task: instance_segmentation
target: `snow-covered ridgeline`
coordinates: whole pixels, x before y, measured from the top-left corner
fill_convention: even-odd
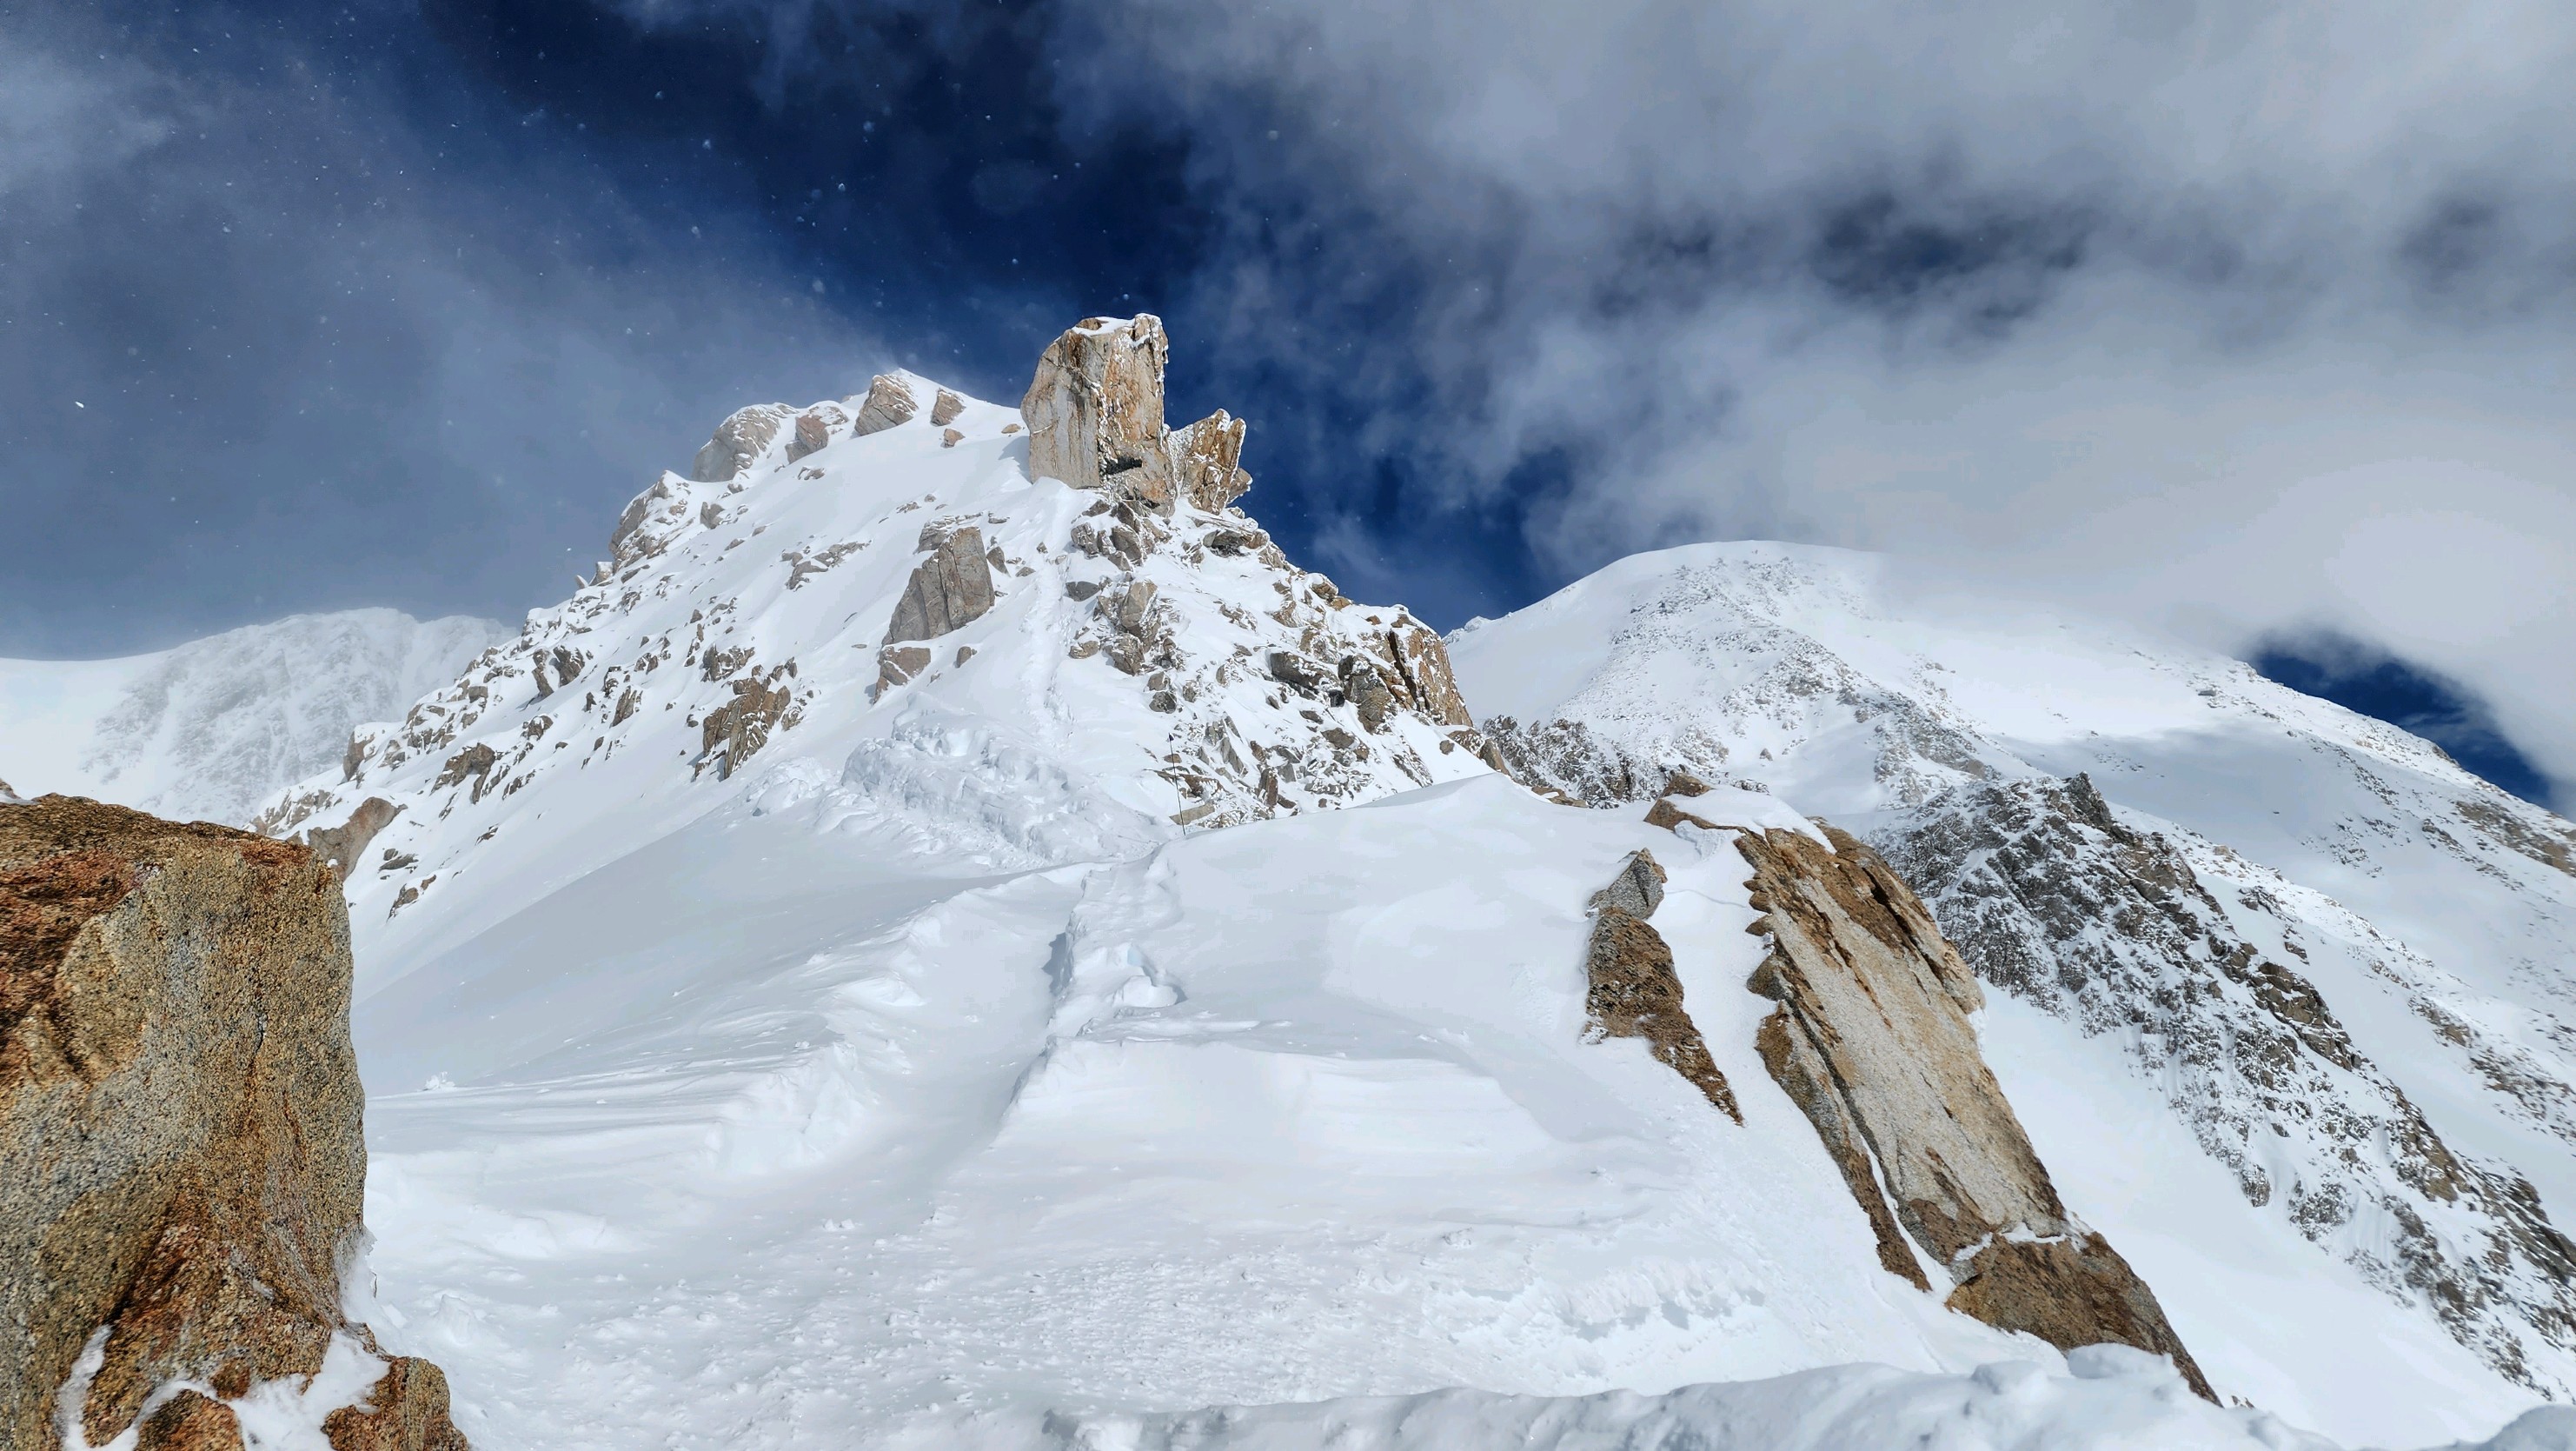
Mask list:
[[[283,787],[339,760],[355,726],[398,714],[454,674],[471,655],[504,632],[497,624],[462,616],[420,622],[388,608],[305,615],[232,630],[152,654],[97,661],[0,660],[0,777],[28,798],[51,792],[88,796],[172,817],[243,825]]]
[[[2576,1193],[2566,1154],[2576,907],[2569,824],[2470,777],[2425,741],[2260,680],[2241,664],[2067,620],[1971,606],[1902,589],[1881,560],[1839,551],[1753,544],[1699,546],[1627,559],[1506,620],[1474,624],[1450,640],[1462,680],[1501,750],[1525,777],[1594,803],[1639,798],[1673,766],[1767,787],[1874,840],[1913,880],[1986,979],[2075,1029],[2102,1071],[2137,1075],[2258,1216],[2293,1230],[2428,1327],[2437,1323],[2505,1379],[2565,1396],[2576,1383],[2570,1248],[2547,1213]],[[2245,1231],[2113,1222],[2120,1243],[2184,1240],[2189,1252],[2144,1266],[2193,1344],[2262,1341],[2255,1317],[2231,1316],[2217,1277],[2184,1268]],[[2104,1186],[2127,1182],[2132,1143],[2093,1127],[2040,1147],[2060,1176]],[[1988,1052],[2023,1110],[2066,1096],[2068,1060],[2021,1064],[2009,1033]]]
[[[386,727],[360,733],[343,767],[297,786],[261,824],[276,832],[340,826],[373,797],[394,813],[349,869],[362,976],[393,975],[484,924],[746,792],[782,791],[850,821],[898,821],[929,849],[965,849],[1000,868],[1134,853],[1176,832],[1372,798],[1488,770],[1434,633],[1399,607],[1360,606],[1289,562],[1241,509],[1178,489],[1143,492],[1145,469],[1087,490],[1027,473],[1029,442],[1017,410],[965,398],[912,375],[885,376],[862,399],[738,412],[699,458],[697,479],[669,473],[631,504],[594,579]]]

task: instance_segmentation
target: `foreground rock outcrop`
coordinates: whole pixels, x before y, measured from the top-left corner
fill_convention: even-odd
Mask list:
[[[1743,832],[1736,841],[1752,872],[1752,903],[1773,946],[1748,986],[1781,1005],[1758,1030],[1756,1045],[1770,1073],[1812,1121],[1876,1233],[1882,1265],[1925,1290],[1941,1279],[1951,1307],[2000,1328],[2030,1333],[2063,1349],[2112,1341],[2170,1357],[2196,1392],[2212,1393],[2151,1291],[2103,1237],[2074,1223],[1982,1055],[1968,1013],[1983,1005],[1980,986],[1910,889],[1869,846],[1827,827],[1831,845],[1796,831]]]
[[[382,1361],[369,1330],[346,1318],[342,1285],[359,1251],[365,1166],[361,1090],[347,1024],[352,970],[339,876],[308,848],[203,824],[182,825],[86,800],[52,796],[0,807],[0,1436],[12,1449],[56,1446],[58,1405],[96,1446],[144,1420],[140,1447],[241,1445],[227,1401],[262,1383],[313,1376],[333,1349]],[[334,1409],[330,1440],[344,1450],[461,1451],[465,1444],[448,1419],[444,1378],[428,1363],[394,1357],[363,1405]]]

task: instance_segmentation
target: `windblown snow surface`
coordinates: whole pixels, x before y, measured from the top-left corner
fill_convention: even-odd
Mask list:
[[[305,615],[237,629],[156,653],[97,661],[0,660],[0,777],[27,798],[56,791],[128,805],[174,819],[244,824],[283,787],[339,762],[355,726],[401,714],[417,698],[453,678],[466,660],[505,631],[493,622],[458,616],[422,622],[388,608]]]
[[[2030,1012],[1989,1024],[2011,1090],[2075,1209],[2135,1258],[2232,1407],[2198,1401],[2164,1362],[2113,1347],[2060,1353],[1956,1314],[1877,1267],[1871,1232],[1812,1128],[1754,1055],[1756,937],[1733,827],[1807,829],[1782,792],[1724,787],[1692,804],[1718,831],[1650,829],[1641,802],[1569,810],[1485,769],[1472,746],[1400,712],[1372,733],[1347,705],[1284,689],[1269,654],[1357,650],[1404,622],[1240,542],[1249,520],[1180,508],[1162,548],[1123,566],[1074,545],[1096,497],[1027,477],[1013,410],[965,400],[949,438],[922,418],[792,455],[774,443],[725,482],[659,482],[593,583],[361,743],[350,780],[335,766],[285,793],[274,819],[334,825],[369,795],[401,807],[352,878],[360,1056],[369,1080],[373,1321],[393,1349],[439,1361],[477,1447],[1463,1448],[2315,1448],[2487,1437],[2540,1399],[2243,1202],[2122,1059]],[[1636,1040],[1584,1041],[1586,900],[1641,846],[1672,876],[1655,924],[1674,949],[1692,1015],[1743,1103],[1739,1127]],[[882,672],[880,632],[925,551],[969,522],[993,548],[998,600],[906,680]],[[1156,583],[1154,676],[1115,670],[1097,648],[1101,605]],[[2488,1443],[2496,1451],[2576,1446],[2576,1423],[2545,1408]],[[780,707],[757,750],[705,723],[745,699]],[[1243,820],[1257,772],[1281,798]]]

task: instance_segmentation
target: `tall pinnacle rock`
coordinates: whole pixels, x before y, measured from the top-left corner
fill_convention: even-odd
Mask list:
[[[1045,350],[1020,408],[1031,434],[1029,473],[1034,478],[1055,478],[1077,489],[1096,489],[1115,481],[1158,508],[1167,508],[1177,497],[1211,513],[1225,508],[1249,488],[1251,478],[1238,466],[1246,425],[1224,411],[1179,430],[1166,430],[1163,391],[1169,345],[1159,319],[1145,313],[1131,319],[1090,318],[1065,333]]]

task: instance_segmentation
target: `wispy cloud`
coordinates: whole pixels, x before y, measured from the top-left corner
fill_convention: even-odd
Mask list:
[[[2576,657],[2576,412],[2566,391],[2576,260],[2576,96],[2560,81],[2576,49],[2576,16],[2543,4],[2305,6],[1672,3],[1447,5],[1318,0],[1279,8],[1138,4],[1067,27],[1091,47],[1062,83],[1083,106],[1188,117],[1206,189],[1233,200],[1226,246],[1202,274],[1201,315],[1238,320],[1227,349],[1316,390],[1404,398],[1398,429],[1354,441],[1413,453],[1419,506],[1470,505],[1518,490],[1534,457],[1558,461],[1565,482],[1525,514],[1530,547],[1559,573],[1672,538],[1765,533],[1943,555],[1990,578],[2169,623],[2231,648],[2285,622],[2328,622],[2430,661],[2483,691],[2555,774],[2576,773],[2576,676],[2535,663]],[[1297,295],[1305,331],[1233,298]],[[1360,356],[1328,345],[1336,329],[1371,338]]]
[[[209,5],[143,30],[147,44],[126,43],[71,16],[18,28],[0,52],[0,207],[9,236],[0,289],[0,434],[11,459],[11,528],[0,531],[0,651],[143,649],[288,610],[366,604],[500,612],[553,597],[593,556],[622,498],[689,454],[723,413],[763,392],[849,390],[884,356],[777,243],[740,215],[648,216],[543,112],[512,113],[384,50],[377,15],[260,16]]]

